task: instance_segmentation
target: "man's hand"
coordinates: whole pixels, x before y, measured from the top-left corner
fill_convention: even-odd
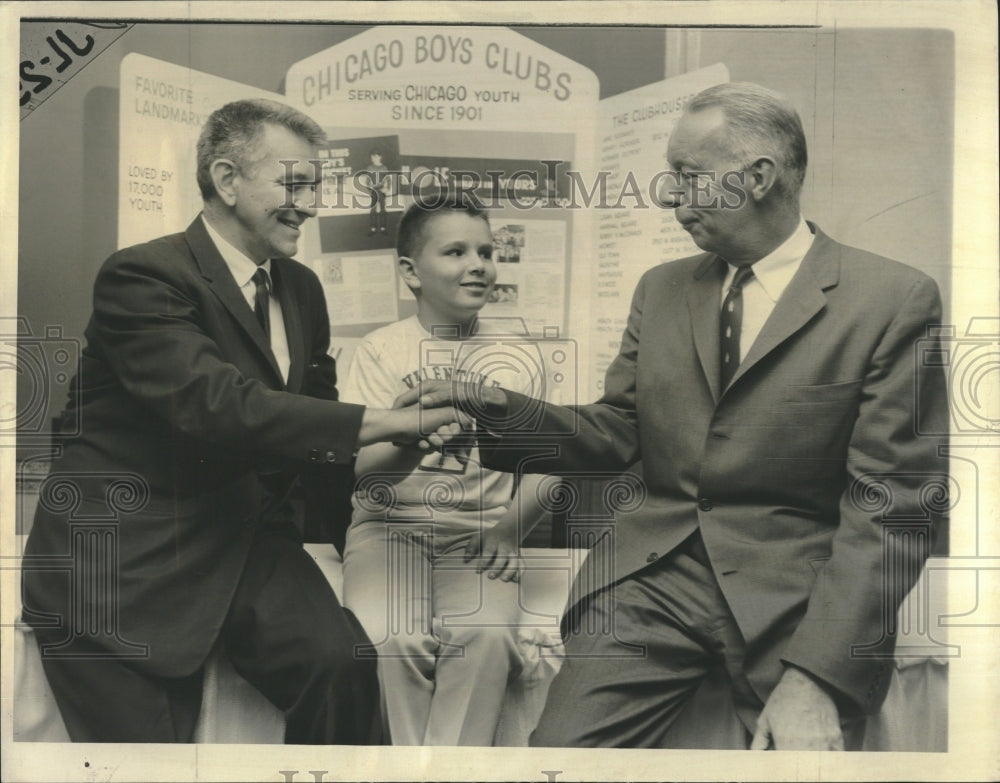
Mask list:
[[[516,538],[516,529],[513,533],[504,525],[499,523],[481,534],[472,536],[466,548],[464,555],[465,562],[475,561],[478,574],[486,570],[488,578],[493,579],[499,578],[503,581],[519,581],[524,570],[524,563],[519,553]]]
[[[506,404],[506,396],[501,389],[478,384],[431,380],[422,382],[398,397],[394,403],[394,409],[419,403],[425,410],[445,406],[454,407],[474,417],[476,412],[484,410],[487,404],[502,405]]]
[[[470,418],[450,407],[443,407],[423,411],[414,406],[408,408],[387,410],[369,408],[364,411],[358,442],[359,447],[381,442],[395,442],[415,445],[423,450],[438,449],[461,436],[473,424]]]
[[[843,736],[840,728],[838,710],[833,700],[823,687],[803,671],[793,667],[788,667],[769,698],[757,722],[757,729],[750,746],[751,750],[844,750]]]

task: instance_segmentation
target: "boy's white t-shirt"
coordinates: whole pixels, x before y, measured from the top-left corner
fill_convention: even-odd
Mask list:
[[[340,386],[340,400],[376,408],[390,408],[399,395],[415,386],[420,379],[484,383],[535,397],[543,375],[538,356],[529,340],[479,333],[467,340],[449,340],[436,337],[426,330],[415,315],[370,332],[356,348],[345,382]],[[404,477],[386,476],[384,481],[371,474],[363,477],[354,498],[353,524],[372,519],[397,522],[420,521],[442,523],[451,528],[475,530],[481,525],[492,526],[510,506],[513,489],[513,475],[480,467],[478,446],[454,452],[447,448],[444,453],[433,452],[425,456],[416,470]]]

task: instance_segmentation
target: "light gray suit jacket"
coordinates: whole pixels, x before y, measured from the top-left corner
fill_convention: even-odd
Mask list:
[[[569,606],[663,557],[699,528],[715,574],[746,641],[748,679],[765,702],[788,661],[835,687],[847,712],[873,713],[885,697],[895,638],[885,632],[901,600],[916,579],[946,509],[947,461],[940,454],[947,430],[947,399],[943,367],[923,365],[929,326],[940,322],[941,306],[936,283],[913,268],[835,242],[810,223],[816,240],[727,389],[719,389],[718,313],[725,262],[709,253],[649,269],[637,286],[620,352],[607,372],[604,396],[596,403],[573,408],[545,406],[538,430],[572,437],[481,437],[481,453],[489,467],[564,474],[632,470],[643,479],[648,495],[636,510],[619,514],[610,533],[597,542],[574,585]],[[507,411],[491,411],[493,421],[532,402],[508,392]],[[558,457],[534,458],[546,445],[558,447]]]

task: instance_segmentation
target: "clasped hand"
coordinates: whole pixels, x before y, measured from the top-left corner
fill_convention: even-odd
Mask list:
[[[475,417],[476,412],[483,412],[488,404],[503,405],[507,399],[501,389],[480,384],[476,384],[437,380],[421,381],[413,388],[406,391],[397,398],[394,407],[403,407],[417,403],[424,409],[434,409],[447,406],[456,408],[471,418]]]
[[[440,450],[446,445],[459,445],[474,438],[471,434],[475,426],[475,418],[469,413],[483,404],[482,395],[483,387],[445,381],[425,381],[397,397],[392,409],[412,409],[418,417],[421,436],[409,444],[423,451]]]

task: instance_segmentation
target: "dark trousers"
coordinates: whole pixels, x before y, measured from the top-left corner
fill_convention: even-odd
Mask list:
[[[383,740],[376,661],[355,658],[354,647],[371,643],[352,614],[341,607],[322,572],[298,541],[280,534],[262,533],[252,548],[220,634],[226,651],[236,670],[286,714],[286,744],[378,744]],[[134,668],[126,661],[111,658],[76,660],[43,657],[43,665],[71,739],[86,742],[191,742],[201,705],[203,670],[179,679],[152,676]],[[40,644],[60,640],[38,631]]]
[[[541,719],[529,742],[532,746],[748,749],[763,703],[745,676],[746,644],[716,580],[699,533],[694,534],[673,552],[609,588],[596,593],[569,615],[563,666],[552,683]],[[865,719],[842,720],[846,750],[860,750],[864,732]]]
[[[697,747],[747,748],[747,732],[733,709],[734,702],[742,716],[757,713],[763,706],[743,675],[744,642],[709,565],[698,533],[682,546],[649,567],[592,596],[573,613],[565,642],[566,660],[552,684],[540,722],[531,739],[532,746],[589,747],[678,747],[671,739],[675,722],[682,721],[693,695],[706,680],[725,683],[733,697],[720,701],[718,713],[709,720],[709,731],[697,733]]]

